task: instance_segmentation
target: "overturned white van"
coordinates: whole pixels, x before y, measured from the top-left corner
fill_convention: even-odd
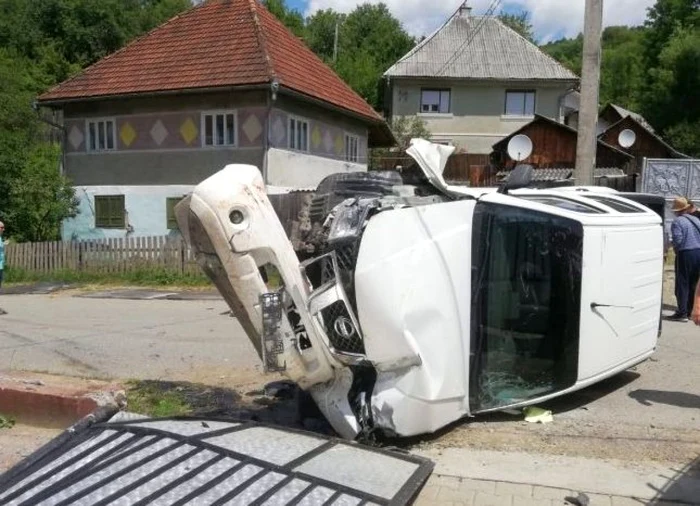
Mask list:
[[[313,258],[300,262],[268,198],[260,172],[253,166],[231,165],[203,182],[176,209],[179,227],[197,254],[198,261],[225,298],[269,370],[282,370],[311,395],[337,432],[348,439],[374,430],[401,437],[433,432],[462,417],[533,404],[580,389],[635,365],[652,355],[658,338],[662,292],[663,235],[660,217],[650,209],[611,192],[517,189],[517,176],[502,191],[448,186],[440,176],[452,148],[417,140],[409,150],[426,175],[422,182],[407,183],[399,173],[347,174],[329,178],[319,186],[311,211],[322,225],[317,231]],[[281,285],[272,291],[260,270],[271,265],[280,273]]]

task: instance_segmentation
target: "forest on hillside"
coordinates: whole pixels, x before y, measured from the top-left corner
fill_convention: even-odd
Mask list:
[[[56,127],[47,124],[33,107],[36,96],[192,5],[191,0],[0,0],[0,220],[7,222],[7,232],[17,240],[48,240],[58,237],[60,221],[76,212],[75,199],[70,183],[59,174],[60,148],[53,140],[57,136]],[[700,156],[700,53],[700,0],[657,0],[643,27],[608,27],[604,32],[601,89],[601,104],[611,102],[641,113],[678,149],[691,155]],[[330,9],[319,11],[306,18],[299,12],[288,8],[283,0],[262,0],[263,4],[374,107],[381,109],[380,80],[383,72],[418,42],[391,13],[385,4],[360,4],[347,15]],[[582,42],[581,36],[544,45],[542,49],[574,71],[580,73]],[[533,42],[535,38],[528,12],[500,14],[501,20]],[[423,132],[420,123],[394,125],[400,139]]]

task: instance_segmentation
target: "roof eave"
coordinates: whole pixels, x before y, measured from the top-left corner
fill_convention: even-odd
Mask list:
[[[132,98],[143,98],[172,95],[206,93],[218,92],[231,90],[238,91],[245,91],[264,90],[269,89],[270,82],[262,82],[257,84],[235,85],[227,85],[212,87],[188,88],[168,90],[156,90],[144,92],[139,92],[108,94],[94,95],[78,97],[74,97],[42,99],[40,95],[37,99],[37,103],[42,106],[58,108],[65,104],[85,102],[93,102],[106,100]]]
[[[461,77],[455,76],[416,75],[400,74],[393,74],[385,73],[382,77],[393,79],[404,79],[408,80],[413,79],[428,79],[449,80],[472,81],[506,81],[529,82],[553,82],[570,83],[574,84],[579,82],[581,78],[575,77],[560,78],[544,77],[521,78],[511,77],[477,77],[465,76]]]

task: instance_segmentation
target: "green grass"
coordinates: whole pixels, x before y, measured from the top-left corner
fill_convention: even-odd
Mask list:
[[[125,273],[110,273],[88,272],[69,270],[62,270],[49,273],[41,273],[9,267],[4,272],[4,283],[13,284],[44,282],[60,282],[64,283],[110,285],[119,284],[126,284],[140,286],[162,286],[207,287],[213,285],[203,273],[185,274],[170,270],[159,268],[144,268]]]
[[[167,389],[160,387],[156,382],[140,381],[135,380],[127,382],[127,408],[130,412],[155,417],[163,417],[187,415],[192,413],[193,409],[187,401],[184,394],[176,388],[174,389]]]
[[[12,418],[0,414],[0,429],[8,429],[12,428],[15,424],[15,420]]]

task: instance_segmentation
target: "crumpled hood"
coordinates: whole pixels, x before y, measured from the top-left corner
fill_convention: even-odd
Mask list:
[[[448,194],[453,193],[448,189],[448,185],[444,180],[443,175],[448,158],[453,154],[456,148],[453,146],[447,146],[440,144],[432,143],[424,139],[411,139],[411,145],[406,151],[418,164],[432,185],[441,191]]]

